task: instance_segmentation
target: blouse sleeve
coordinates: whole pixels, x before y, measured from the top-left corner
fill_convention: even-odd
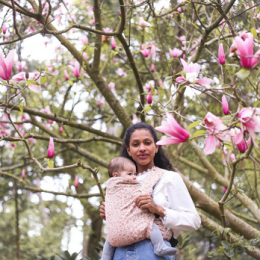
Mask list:
[[[165,208],[165,217],[161,218],[164,226],[175,230],[190,231],[196,230],[200,227],[201,221],[199,214],[197,212],[193,202],[187,189],[183,181],[181,176],[177,173],[171,174],[170,171],[166,179],[168,179],[164,186],[164,192],[170,205],[170,208]]]

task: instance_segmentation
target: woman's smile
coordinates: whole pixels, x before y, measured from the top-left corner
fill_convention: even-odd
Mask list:
[[[140,154],[136,156],[141,159],[146,159],[149,155],[150,154]]]

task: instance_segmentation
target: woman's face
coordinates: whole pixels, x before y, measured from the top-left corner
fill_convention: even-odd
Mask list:
[[[143,129],[138,129],[133,132],[130,138],[129,146],[127,149],[128,154],[129,154],[136,163],[138,168],[138,170],[143,170],[143,168],[147,168],[148,169],[154,166],[154,158],[155,154],[158,150],[158,146],[155,143],[152,135],[149,130]]]

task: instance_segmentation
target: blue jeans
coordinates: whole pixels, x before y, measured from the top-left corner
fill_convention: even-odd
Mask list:
[[[151,245],[151,240],[146,239],[137,243],[128,246],[116,248],[114,255],[113,260],[175,260],[175,256],[164,256],[160,257],[154,254],[154,248],[152,244]],[[169,246],[170,246],[170,242],[165,241],[165,243]]]

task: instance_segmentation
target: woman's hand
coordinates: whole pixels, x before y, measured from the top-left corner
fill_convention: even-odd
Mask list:
[[[155,213],[161,216],[162,217],[164,217],[164,211],[163,207],[160,206],[156,204],[153,200],[150,195],[141,195],[135,200],[137,207],[139,207],[141,209],[146,209],[150,211],[151,213]]]
[[[100,206],[100,215],[103,220],[106,220],[105,209],[105,202],[103,202]]]

